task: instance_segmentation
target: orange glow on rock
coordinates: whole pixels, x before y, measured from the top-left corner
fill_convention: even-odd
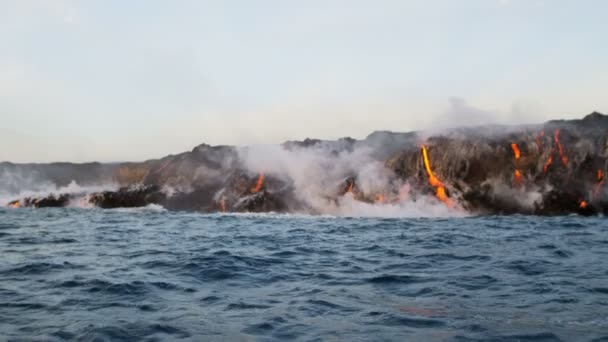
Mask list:
[[[556,129],[554,133],[554,140],[558,148],[558,151],[560,155],[563,165],[566,166],[568,165],[568,159],[566,155],[563,147],[559,139],[560,129]]]
[[[552,155],[550,155],[548,159],[543,168],[545,174],[546,173],[547,173],[549,167],[552,163],[553,157],[552,159]]]
[[[511,146],[514,154],[515,160],[519,160],[521,154],[517,144],[516,143],[512,143]]]
[[[226,212],[226,206],[225,199],[222,195],[222,197],[220,201],[220,209],[222,212]]]
[[[425,167],[429,180],[430,185],[435,188],[436,192],[436,197],[445,204],[449,207],[453,207],[453,202],[449,198],[446,193],[444,184],[438,179],[437,179],[432,170],[430,163],[426,146],[422,145],[422,151],[423,159]]]
[[[354,185],[352,181],[351,183],[350,181],[349,186],[346,192],[348,193],[352,193],[353,191],[353,187]]]
[[[264,173],[260,173],[260,174],[256,183],[256,186],[253,188],[251,190],[252,193],[255,193],[259,192],[262,188],[265,176],[264,177]]]
[[[517,166],[517,162],[520,158],[521,154],[520,150],[517,144],[512,142],[511,147],[512,149],[514,154],[515,164],[516,162],[515,168],[513,182],[515,186],[521,186],[523,183],[523,177],[521,172]]]
[[[598,169],[597,174],[597,180],[598,182],[593,192],[593,196],[594,200],[598,196],[601,189],[603,185],[605,180],[603,171],[600,169]]]
[[[523,184],[523,177],[520,171],[521,170],[516,169],[514,173],[514,180],[513,180],[515,185],[519,186]]]

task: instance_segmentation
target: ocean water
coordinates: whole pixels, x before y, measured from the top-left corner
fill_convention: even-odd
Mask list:
[[[0,209],[0,340],[162,341],[167,340],[212,341],[263,341],[286,340],[317,341],[608,341],[608,225],[604,218],[519,216],[422,219],[347,218],[282,215],[208,215],[147,210],[65,209]]]

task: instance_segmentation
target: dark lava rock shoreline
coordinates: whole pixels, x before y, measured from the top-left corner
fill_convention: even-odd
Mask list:
[[[299,170],[286,170],[269,165],[256,169],[251,167],[248,154],[253,147],[211,146],[202,144],[187,152],[149,161],[107,164],[97,163],[75,164],[70,163],[26,164],[0,163],[0,181],[10,175],[52,184],[58,188],[74,182],[83,185],[116,184],[116,189],[87,193],[59,193],[17,198],[7,204],[11,207],[65,207],[78,198],[101,208],[140,207],[156,203],[168,209],[207,212],[289,212],[323,213],[323,206],[337,206],[345,195],[356,201],[376,205],[392,205],[416,201],[423,197],[436,198],[437,204],[475,214],[516,214],[559,215],[573,213],[591,215],[608,212],[608,193],[603,183],[608,164],[608,116],[594,112],[579,120],[550,121],[541,125],[476,127],[447,130],[435,133],[423,132],[397,133],[376,131],[363,140],[348,138],[331,141],[310,139],[286,142],[279,147],[280,152],[295,162],[307,156],[313,156],[308,163],[303,163],[302,172],[314,166],[320,171],[311,172],[305,183],[301,181]],[[375,188],[368,185],[370,176],[366,166],[381,165],[377,178],[382,180]],[[14,193],[21,191],[19,182],[3,182],[2,190]],[[429,158],[425,164],[423,149]],[[364,150],[365,158],[358,161]]]

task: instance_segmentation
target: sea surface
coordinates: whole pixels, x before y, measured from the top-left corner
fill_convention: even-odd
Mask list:
[[[283,215],[209,215],[149,210],[66,209],[0,209],[0,340],[51,341],[73,340],[94,341],[265,341],[286,340],[315,341],[608,341],[608,225],[605,218],[512,216],[431,219],[344,218]]]

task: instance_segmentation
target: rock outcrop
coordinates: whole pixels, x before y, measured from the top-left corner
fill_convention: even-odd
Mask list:
[[[356,201],[377,205],[397,204],[423,197],[435,197],[437,202],[452,208],[478,214],[529,214],[552,215],[572,213],[586,214],[608,213],[608,198],[604,183],[608,158],[608,116],[593,112],[580,120],[550,121],[542,125],[473,127],[432,132],[395,133],[383,131],[373,133],[363,140],[345,138],[334,141],[310,139],[286,142],[281,147],[282,155],[266,163],[262,159],[263,171],[252,168],[242,149],[230,146],[201,145],[188,152],[138,163],[90,164],[55,163],[51,164],[0,164],[0,180],[11,179],[1,184],[2,190],[15,193],[20,190],[18,180],[34,179],[61,187],[74,181],[81,185],[112,184],[119,189],[86,193],[87,202],[102,208],[134,207],[158,204],[168,209],[207,212],[323,212],[323,206],[334,206],[349,192]],[[16,199],[7,204],[12,207],[59,207],[68,205],[76,197],[73,193]],[[423,148],[428,156],[425,163]]]

